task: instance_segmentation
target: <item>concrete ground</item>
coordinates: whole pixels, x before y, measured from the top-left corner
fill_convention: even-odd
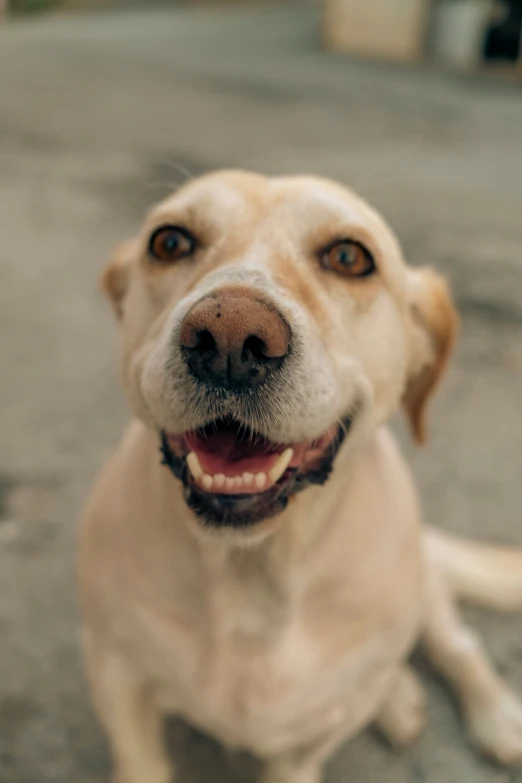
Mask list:
[[[187,176],[220,166],[245,166],[268,172],[318,172],[347,181],[381,208],[398,231],[412,262],[432,263],[450,276],[464,321],[460,344],[444,394],[433,412],[431,446],[422,454],[406,444],[422,489],[427,519],[450,529],[502,541],[522,543],[522,218],[522,99],[516,90],[461,78],[325,57],[317,49],[318,18],[313,6],[221,11],[164,10],[21,20],[0,30],[0,659],[0,783],[102,783],[109,768],[103,742],[89,706],[78,654],[74,577],[75,523],[89,485],[117,438],[128,413],[117,383],[115,326],[97,288],[97,276],[113,244],[131,232],[147,206]],[[395,755],[370,734],[343,749],[329,767],[328,783],[503,783],[522,780],[522,774],[489,767],[471,752],[452,701],[429,671],[424,672],[430,694],[429,727],[419,744],[407,754]],[[182,783],[238,783],[255,780],[257,766],[245,757],[226,759],[216,745],[176,724],[171,739],[182,762]],[[469,616],[485,635],[499,670],[522,692],[522,617],[504,618],[476,612]]]

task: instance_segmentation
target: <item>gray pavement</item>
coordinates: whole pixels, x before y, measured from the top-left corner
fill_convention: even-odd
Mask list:
[[[117,336],[110,314],[97,289],[97,276],[113,244],[133,230],[146,207],[187,176],[220,166],[246,166],[268,172],[313,172],[334,176],[354,186],[381,208],[400,234],[411,261],[434,264],[450,276],[464,321],[460,344],[445,391],[434,409],[430,447],[416,453],[397,424],[422,488],[427,519],[448,528],[501,541],[522,543],[522,94],[515,89],[437,73],[357,63],[322,55],[317,48],[318,17],[313,6],[272,7],[249,11],[156,10],[19,20],[0,32],[0,783],[99,783],[106,780],[107,762],[103,741],[90,710],[78,655],[73,560],[76,518],[93,477],[116,440],[128,413],[117,382]],[[484,764],[469,748],[450,697],[429,671],[424,672],[430,693],[430,724],[419,745],[404,755],[394,754],[370,734],[348,745],[331,764],[327,783],[513,783],[522,777]],[[178,724],[171,728],[172,743],[182,762],[182,783],[245,783],[256,778],[257,767],[249,758],[226,758],[215,745]],[[502,618],[476,611],[469,615],[485,635],[498,668],[522,692],[522,617]]]

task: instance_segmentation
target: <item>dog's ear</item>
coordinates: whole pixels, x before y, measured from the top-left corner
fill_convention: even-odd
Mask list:
[[[118,319],[121,319],[124,311],[124,301],[128,289],[130,273],[130,266],[136,252],[136,240],[132,239],[121,243],[117,246],[101,276],[101,287],[111,300]]]
[[[458,317],[451,296],[448,285],[444,279],[428,268],[410,270],[410,297],[411,348],[409,372],[403,399],[403,405],[416,441],[421,445],[426,439],[426,418],[427,404],[442,376],[453,348],[458,328]]]

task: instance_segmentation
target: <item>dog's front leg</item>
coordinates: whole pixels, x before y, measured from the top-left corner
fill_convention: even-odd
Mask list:
[[[323,764],[316,760],[310,760],[304,763],[289,759],[283,759],[269,764],[265,775],[262,779],[262,783],[321,783],[322,777]]]
[[[268,765],[261,783],[321,783],[325,764],[346,739],[346,732],[342,729],[337,729],[331,732],[327,732],[311,744],[289,752],[273,759]]]
[[[113,783],[174,783],[174,771],[168,759],[164,738],[162,715],[156,704],[152,689],[133,667],[120,654],[94,643],[91,636],[85,650],[87,667],[94,705],[109,742],[114,767]]]

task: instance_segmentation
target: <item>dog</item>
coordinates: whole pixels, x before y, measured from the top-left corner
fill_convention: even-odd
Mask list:
[[[426,440],[426,407],[445,370],[459,324],[446,282],[431,270],[407,266],[392,230],[366,202],[339,184],[313,177],[274,178],[238,171],[221,171],[191,181],[149,213],[139,234],[119,247],[102,278],[122,328],[122,379],[134,417],[91,494],[80,529],[79,568],[85,659],[94,704],[112,751],[115,783],[167,783],[177,776],[163,743],[163,715],[176,714],[230,748],[251,751],[267,764],[262,783],[319,783],[326,760],[348,739],[373,724],[396,746],[415,740],[424,725],[424,691],[407,659],[418,644],[456,692],[471,738],[481,752],[506,765],[522,762],[522,707],[490,664],[477,637],[462,623],[454,603],[459,596],[504,609],[522,606],[522,567],[519,553],[464,542],[422,525],[413,480],[386,423],[395,412],[403,408],[417,442]]]

